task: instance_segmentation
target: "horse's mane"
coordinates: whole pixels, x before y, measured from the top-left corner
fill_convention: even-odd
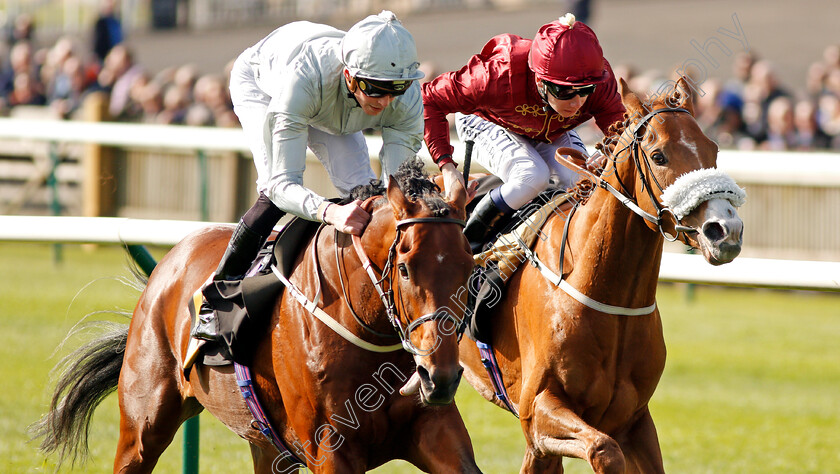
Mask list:
[[[406,196],[413,201],[422,201],[431,211],[434,216],[441,217],[449,214],[450,208],[443,198],[440,188],[431,180],[425,170],[425,165],[420,158],[415,157],[402,163],[396,173],[392,177]],[[352,189],[349,196],[342,203],[347,203],[356,200],[363,200],[376,196],[384,196],[386,189],[381,180],[371,180],[369,184],[358,186]],[[374,201],[374,209],[385,204],[385,198]]]
[[[629,114],[625,113],[623,120],[615,122],[608,127],[607,133],[600,142],[595,145],[595,148],[605,156],[610,158],[613,154],[619,138],[631,122]],[[574,185],[567,190],[571,194],[573,199],[583,205],[587,202],[595,186],[587,177],[581,177]],[[602,166],[592,171],[595,175],[600,176],[604,169]]]
[[[625,112],[622,120],[615,122],[609,126],[607,132],[600,142],[596,144],[595,148],[608,158],[612,158],[620,137],[631,123],[637,116],[631,117],[629,113]],[[694,98],[692,89],[687,91],[677,84],[673,92],[667,95],[658,95],[645,98],[642,106],[645,113],[655,110],[658,105],[669,107],[677,107],[680,100],[687,95],[692,102]],[[581,205],[586,203],[595,185],[584,176],[573,186],[567,190]],[[592,170],[596,176],[600,176],[604,169],[600,168]],[[606,166],[606,160],[603,165]]]

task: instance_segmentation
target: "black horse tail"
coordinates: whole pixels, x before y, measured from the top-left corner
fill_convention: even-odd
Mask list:
[[[33,440],[42,438],[39,449],[47,455],[58,453],[58,467],[69,458],[73,465],[78,458],[83,464],[88,455],[88,436],[93,412],[103,399],[117,388],[119,377],[123,362],[128,332],[128,324],[105,321],[97,321],[77,326],[67,337],[67,339],[83,330],[93,329],[103,332],[100,336],[80,347],[63,358],[55,367],[54,372],[60,372],[50,405],[50,411],[28,428]]]

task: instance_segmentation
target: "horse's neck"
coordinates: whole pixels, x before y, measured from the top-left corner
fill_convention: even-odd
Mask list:
[[[350,306],[359,318],[376,331],[390,334],[393,330],[387,314],[370,277],[362,265],[350,235],[339,234],[337,243],[335,231],[331,231],[318,240],[318,269],[313,266],[308,271],[316,271],[320,274],[321,284],[325,293],[323,304],[329,304],[330,315],[360,337],[371,337],[361,327],[350,312]],[[365,251],[373,263],[379,276],[381,256],[377,255],[378,249],[374,250],[368,245]],[[365,236],[364,242],[384,242],[387,236],[377,235]],[[372,218],[369,231],[374,231]],[[351,300],[348,306],[346,298]],[[312,258],[308,259],[312,263]]]
[[[577,210],[572,218],[569,230],[568,244],[575,265],[567,279],[570,284],[593,299],[614,305],[630,307],[641,307],[651,304],[655,295],[662,249],[662,237],[647,227],[645,221],[623,205],[607,191],[599,188],[591,197],[588,203]],[[563,219],[555,219],[554,225],[560,228],[560,232],[554,232],[553,245],[559,250]]]

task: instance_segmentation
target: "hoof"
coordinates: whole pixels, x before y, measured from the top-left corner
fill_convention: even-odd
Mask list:
[[[608,436],[605,436],[598,439],[589,449],[587,453],[588,457],[588,461],[595,473],[602,474],[623,474],[625,471],[625,458],[617,442]]]

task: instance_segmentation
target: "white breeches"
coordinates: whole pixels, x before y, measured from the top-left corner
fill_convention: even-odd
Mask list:
[[[517,210],[547,188],[550,184],[563,187],[571,186],[577,181],[578,175],[555,161],[555,151],[561,147],[571,147],[579,150],[588,157],[585,146],[574,129],[565,133],[552,143],[536,141],[509,131],[503,127],[474,115],[466,115],[458,113],[456,117],[456,131],[462,141],[469,139],[474,140],[473,159],[504,182],[500,189],[501,196],[510,208]]]

